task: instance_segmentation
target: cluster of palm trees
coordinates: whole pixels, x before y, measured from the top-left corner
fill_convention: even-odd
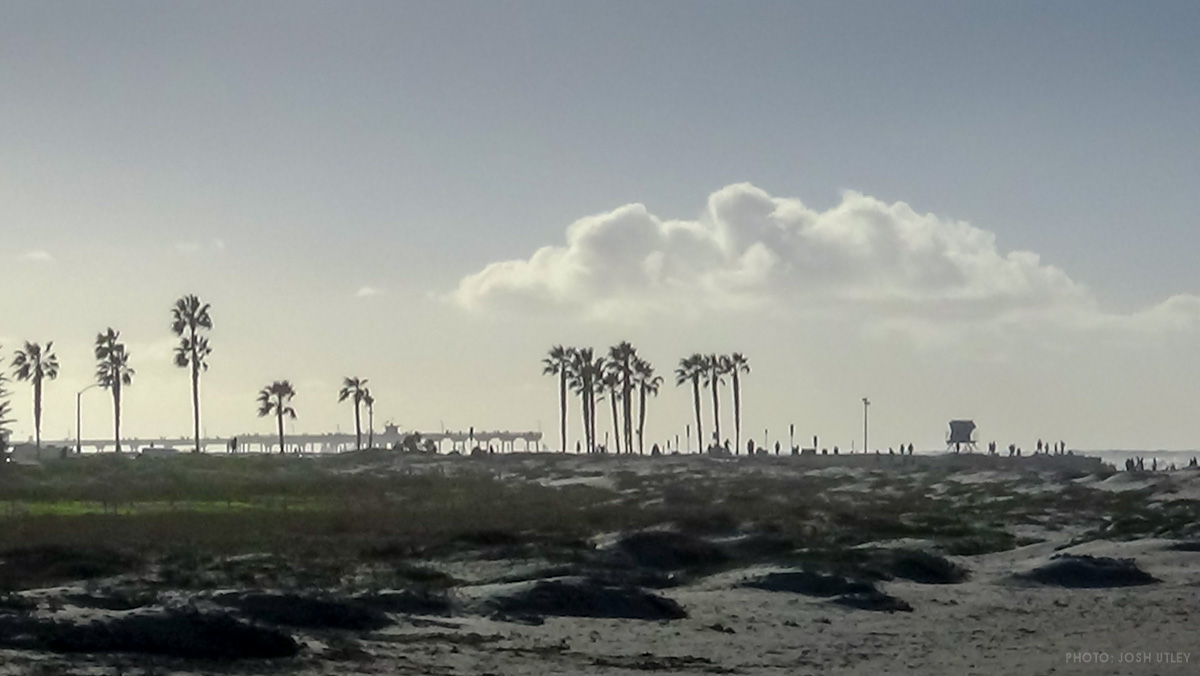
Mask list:
[[[625,340],[598,356],[593,348],[554,346],[543,361],[543,374],[558,376],[560,400],[560,438],[563,452],[568,448],[567,431],[567,390],[579,397],[586,450],[589,454],[608,450],[598,445],[596,427],[598,416],[596,402],[607,398],[610,404],[616,453],[633,453],[636,439],[637,453],[645,454],[644,435],[648,397],[657,395],[663,381],[649,362],[638,355],[635,347]],[[633,411],[635,395],[638,400],[636,426]]]
[[[179,298],[171,312],[172,317],[171,330],[180,340],[174,354],[174,363],[181,368],[190,368],[193,406],[195,450],[200,451],[200,415],[199,382],[200,373],[208,368],[207,357],[213,352],[204,333],[212,328],[209,305],[200,301],[194,294]],[[95,374],[96,384],[110,391],[113,398],[114,426],[114,440],[116,451],[121,451],[120,423],[122,390],[132,384],[135,370],[129,366],[130,353],[125,343],[121,342],[119,331],[109,327],[95,336],[93,353],[96,360]],[[59,374],[59,363],[53,348],[53,340],[43,344],[28,342],[14,353],[12,368],[16,380],[30,382],[33,389],[33,409],[35,444],[40,450],[43,389],[46,381],[55,380]],[[8,403],[4,400],[0,405],[0,428],[7,423]],[[0,385],[0,402],[7,395]]]
[[[296,412],[291,403],[296,394],[294,386],[288,380],[275,381],[261,389],[257,397],[259,418],[274,414],[277,421],[277,429],[279,437],[279,453],[285,453],[284,417],[296,419]],[[356,450],[363,449],[362,438],[361,411],[365,406],[368,416],[368,448],[373,447],[373,408],[375,400],[367,385],[368,379],[354,377],[345,377],[341,388],[338,393],[338,402],[350,400],[354,407]]]
[[[553,346],[543,360],[543,374],[558,377],[559,390],[561,450],[565,452],[568,448],[567,427],[568,391],[579,398],[583,428],[583,445],[589,454],[606,449],[597,446],[596,424],[597,417],[596,400],[609,399],[616,453],[632,453],[634,446],[633,401],[636,394],[638,401],[636,436],[638,453],[645,453],[644,436],[647,398],[658,394],[662,381],[650,363],[641,357],[629,342],[624,341],[609,348],[607,354],[597,355],[593,348]],[[741,376],[750,372],[749,360],[742,354],[737,352],[726,355],[696,353],[681,359],[675,373],[677,386],[691,384],[696,421],[697,440],[703,448],[701,392],[703,387],[711,390],[713,406],[713,445],[720,445],[720,387],[728,382],[732,385],[735,434],[734,454],[740,446],[741,416]]]
[[[701,387],[711,390],[713,409],[712,417],[713,423],[712,445],[719,446],[721,437],[720,428],[720,401],[719,388],[726,383],[726,376],[731,381],[733,393],[735,437],[733,453],[737,454],[740,448],[741,406],[740,376],[750,372],[749,360],[742,354],[737,352],[726,355],[710,354],[706,355],[697,353],[681,358],[675,373],[677,387],[691,383],[698,441],[702,447],[704,440],[702,420]]]
[[[213,328],[210,304],[202,302],[196,295],[185,295],[177,300],[171,311],[171,332],[180,339],[172,355],[175,366],[189,370],[191,387],[195,452],[201,452],[200,415],[200,375],[209,369],[208,357],[214,352],[206,334]],[[130,353],[126,344],[121,341],[119,331],[111,327],[96,335],[94,346],[96,384],[110,391],[113,401],[115,450],[121,452],[121,408],[123,389],[132,385],[135,370],[129,365]],[[45,383],[58,378],[60,367],[51,341],[43,344],[28,342],[14,354],[12,365],[13,376],[19,381],[30,382],[33,389],[33,414],[36,447],[40,448],[43,390]],[[287,379],[265,386],[257,398],[259,416],[276,415],[282,454],[284,448],[283,418],[297,416],[291,402],[297,391]],[[338,401],[352,400],[355,410],[356,448],[362,449],[361,409],[365,406],[368,416],[368,446],[373,446],[373,406],[375,401],[364,379],[346,377]],[[0,432],[7,431],[11,412],[7,389],[8,377],[0,367]]]
[[[645,453],[646,401],[648,397],[655,396],[662,385],[662,376],[656,375],[650,362],[639,356],[635,347],[627,342],[623,341],[607,349],[609,354],[597,356],[594,348],[554,346],[542,361],[544,374],[558,376],[559,388],[560,436],[563,451],[567,450],[567,393],[568,389],[579,398],[583,423],[584,441],[588,454],[606,450],[597,444],[596,426],[597,418],[596,402],[607,397],[611,408],[615,453],[633,453],[635,433],[638,453]],[[637,425],[634,425],[633,404],[635,395],[638,400]]]

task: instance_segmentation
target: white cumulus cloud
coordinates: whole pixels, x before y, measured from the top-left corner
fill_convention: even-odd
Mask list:
[[[375,296],[381,294],[383,290],[370,286],[364,286],[356,290],[355,297],[362,298]]]
[[[1200,299],[1184,295],[1132,315],[1104,314],[1089,289],[1030,251],[1001,252],[992,233],[967,223],[918,212],[903,202],[888,203],[856,192],[845,192],[839,204],[825,211],[812,210],[797,199],[774,197],[749,183],[730,185],[711,194],[700,217],[694,220],[667,220],[637,203],[577,220],[567,228],[565,245],[541,247],[526,259],[495,262],[461,279],[450,299],[466,310],[484,312],[552,312],[596,320],[632,320],[658,313],[693,316],[718,310],[767,310],[859,315],[881,322],[973,323],[988,322],[1015,324],[1033,320],[1083,328],[1104,327],[1181,328],[1200,324]]]
[[[27,261],[43,263],[53,262],[54,258],[50,253],[44,250],[34,250],[25,253],[20,256],[21,259]]]

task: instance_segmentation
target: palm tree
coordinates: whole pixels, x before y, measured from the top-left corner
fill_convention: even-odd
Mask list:
[[[607,391],[610,400],[613,423],[614,450],[615,454],[621,454],[621,431],[618,410],[618,401],[622,399],[618,388],[622,383],[620,365],[608,361],[604,366],[602,375],[599,382],[599,388],[602,398]]]
[[[693,399],[696,422],[697,438],[701,451],[704,447],[702,428],[700,392],[701,385],[700,380],[702,375],[707,372],[705,357],[697,353],[681,359],[675,373],[677,386],[690,382],[693,390]]]
[[[355,377],[346,377],[343,382],[343,386],[339,392],[338,397],[339,404],[349,398],[353,399],[355,419],[356,443],[356,450],[361,450],[361,430],[360,407],[365,395],[369,393],[365,386],[368,380]]]
[[[747,358],[741,353],[735,352],[725,357],[725,362],[731,375],[734,401],[735,425],[735,449],[740,448],[741,403],[740,396],[740,374],[750,374],[750,366]]]
[[[363,403],[366,407],[368,412],[368,448],[373,448],[373,407],[375,400],[369,389],[364,389]]]
[[[587,380],[587,367],[591,360],[592,348],[569,348],[569,358],[567,376],[567,382],[570,390],[579,397],[580,401],[583,430],[585,452],[592,453],[591,432],[591,418],[587,394],[590,384]]]
[[[727,365],[724,357],[713,354],[703,358],[706,369],[704,387],[711,388],[713,401],[714,443],[721,445],[720,435],[719,388],[724,382],[723,377],[727,370]]]
[[[639,419],[637,431],[639,454],[644,454],[644,431],[646,415],[646,401],[647,395],[657,395],[664,379],[655,374],[654,368],[648,361],[639,358],[635,362],[634,366],[636,377],[636,382],[639,388]]]
[[[596,422],[595,395],[598,387],[603,387],[599,382],[603,374],[604,360],[594,356],[593,348],[585,348],[573,349],[571,353],[570,371],[568,375],[568,385],[580,398],[585,431],[585,442],[588,454],[596,451]]]
[[[9,393],[7,389],[8,378],[3,369],[3,360],[0,356],[0,452],[6,451],[7,443],[9,436],[11,432],[8,426],[12,421],[8,417],[10,413]]]
[[[543,375],[559,375],[560,440],[562,447],[562,452],[566,453],[567,447],[567,382],[573,356],[574,348],[566,348],[561,345],[555,345],[550,350],[547,357],[543,359]]]
[[[135,372],[128,364],[129,355],[124,344],[119,341],[120,333],[110,327],[104,332],[97,335],[95,342],[94,355],[98,363],[95,374],[98,384],[112,393],[114,408],[114,439],[116,452],[121,453],[120,421],[121,417],[121,396],[123,387],[130,386]]]
[[[277,417],[280,450],[281,454],[285,452],[283,416],[296,419],[296,412],[290,403],[295,394],[295,390],[288,380],[274,382],[270,385],[263,388],[258,395],[257,401],[259,405],[258,416],[263,417],[273,414]]]
[[[624,437],[626,452],[632,452],[633,440],[632,408],[633,392],[634,363],[638,359],[636,349],[627,341],[623,341],[609,349],[609,359],[613,370],[619,374],[623,406],[624,424]],[[620,434],[615,430],[613,434]]]
[[[178,299],[172,311],[171,331],[181,339],[174,353],[174,362],[177,367],[190,368],[191,376],[195,447],[194,452],[199,453],[201,449],[200,436],[200,417],[199,384],[200,372],[208,369],[207,357],[213,352],[206,337],[198,334],[202,331],[211,330],[213,325],[209,311],[211,305],[201,302],[196,295],[188,295]]]
[[[57,377],[59,368],[57,358],[53,351],[53,342],[49,341],[44,346],[36,343],[25,342],[23,349],[18,349],[13,358],[13,372],[18,381],[30,381],[33,385],[35,438],[36,447],[40,449],[40,428],[41,424],[43,383],[46,379],[52,380]]]

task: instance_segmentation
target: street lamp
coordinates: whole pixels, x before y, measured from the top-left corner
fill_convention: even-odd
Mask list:
[[[868,439],[868,408],[871,403],[868,398],[864,397],[863,396],[862,401],[864,408],[864,448],[863,452],[865,453],[869,452]]]
[[[99,383],[94,383],[77,392],[76,419],[76,453],[81,454],[81,437],[80,433],[81,427],[81,398],[83,393],[91,389],[99,386]]]

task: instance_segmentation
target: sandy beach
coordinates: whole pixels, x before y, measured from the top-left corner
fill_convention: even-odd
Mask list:
[[[342,566],[324,579],[305,575],[328,561],[268,552],[197,550],[185,573],[178,556],[146,556],[125,570],[59,570],[75,549],[56,550],[57,568],[20,547],[1,556],[9,593],[0,612],[0,673],[375,674],[635,674],[649,671],[686,674],[831,674],[1194,673],[1192,612],[1200,599],[1196,513],[1200,472],[1114,473],[1094,459],[1077,457],[881,456],[716,458],[520,455],[465,458],[371,451],[329,459],[276,459],[319,475],[369,485],[423,481],[450,486],[478,481],[557,502],[527,525],[518,514],[500,530],[484,515],[436,538],[428,531],[327,554]],[[147,639],[138,617],[167,630]],[[204,643],[208,638],[247,650],[239,655]],[[525,509],[501,502],[479,506],[500,513]],[[31,517],[10,501],[9,524]],[[122,461],[159,463],[154,472],[168,471],[172,459]],[[237,463],[237,458],[210,458],[204,466]]]

